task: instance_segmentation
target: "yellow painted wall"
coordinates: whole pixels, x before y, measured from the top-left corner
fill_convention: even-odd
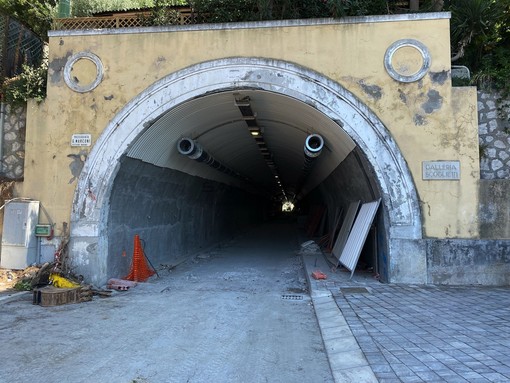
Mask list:
[[[424,235],[432,237],[458,237],[469,238],[478,236],[477,213],[478,149],[476,118],[476,93],[471,89],[452,89],[449,78],[444,81],[435,81],[428,75],[418,82],[403,83],[393,80],[384,69],[384,56],[387,48],[394,42],[403,38],[420,40],[429,50],[431,55],[430,73],[440,75],[450,71],[449,19],[444,18],[435,20],[424,20],[322,25],[126,34],[106,34],[54,37],[49,40],[50,64],[47,99],[41,104],[30,103],[27,123],[25,181],[17,188],[20,195],[40,200],[57,224],[57,236],[63,222],[69,222],[76,181],[72,173],[86,154],[83,149],[69,146],[72,133],[91,133],[94,142],[108,123],[126,103],[156,81],[175,71],[200,62],[229,57],[263,57],[292,62],[316,71],[336,81],[353,93],[375,113],[392,133],[412,172],[422,206]],[[95,90],[78,94],[67,87],[62,76],[67,57],[81,51],[90,51],[100,58],[105,68],[104,79]],[[421,162],[430,160],[461,160],[461,181],[422,181]],[[431,89],[441,98],[441,107],[427,114],[423,109]],[[89,68],[85,67],[76,75],[86,81],[90,77]]]

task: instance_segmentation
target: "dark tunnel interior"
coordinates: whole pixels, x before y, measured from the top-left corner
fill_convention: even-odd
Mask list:
[[[377,181],[363,152],[342,132],[338,122],[330,121],[308,105],[284,96],[261,92],[244,91],[240,93],[224,92],[187,103],[153,121],[122,160],[110,194],[108,221],[108,249],[107,276],[117,278],[128,274],[133,248],[133,236],[139,234],[146,252],[155,266],[173,264],[231,239],[251,227],[282,219],[295,226],[300,240],[315,240],[328,254],[350,203],[354,201],[369,202],[381,198]],[[369,231],[357,265],[359,270],[374,271],[383,282],[388,274],[385,268],[386,240],[384,213],[382,204]],[[281,211],[285,201],[294,204],[293,211]],[[323,146],[321,154],[313,153]],[[210,118],[212,108],[216,113]]]

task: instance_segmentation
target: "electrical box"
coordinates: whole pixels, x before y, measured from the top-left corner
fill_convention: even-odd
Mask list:
[[[0,256],[0,267],[8,269],[23,269],[35,263],[37,256],[37,242],[35,234],[35,228],[38,222],[39,208],[39,201],[14,201],[6,204],[4,208],[4,220],[3,227],[2,244]]]
[[[35,236],[38,237],[50,237],[51,235],[52,230],[51,229],[51,225],[47,224],[37,224],[35,228]]]

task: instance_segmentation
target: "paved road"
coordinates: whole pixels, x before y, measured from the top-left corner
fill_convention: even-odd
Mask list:
[[[67,382],[149,383],[165,382],[334,382],[311,301],[306,291],[306,281],[301,260],[296,254],[298,244],[296,232],[286,225],[276,225],[255,230],[219,249],[202,254],[196,261],[181,265],[171,272],[163,271],[160,279],[155,278],[126,292],[118,292],[112,298],[95,299],[91,302],[46,308],[32,305],[30,296],[0,305],[0,382],[33,382],[44,383]]]
[[[30,296],[0,305],[0,382],[110,382],[114,383],[195,382],[330,382],[343,383],[379,382],[384,383],[433,382],[510,382],[510,288],[426,286],[380,284],[368,274],[356,273],[351,281],[347,272],[332,272],[319,253],[296,256],[299,242],[296,233],[290,226],[279,224],[257,229],[219,249],[204,253],[194,261],[184,264],[127,292],[117,292],[114,297],[81,304],[45,308],[32,305]],[[329,274],[326,282],[309,279],[310,273],[318,269]],[[306,275],[312,298],[307,294]]]

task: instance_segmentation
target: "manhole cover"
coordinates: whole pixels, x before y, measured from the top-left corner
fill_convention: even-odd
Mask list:
[[[302,295],[286,294],[282,294],[281,298],[284,300],[303,300],[303,296]]]
[[[367,288],[363,287],[349,287],[347,288],[340,288],[340,290],[344,295],[355,294],[368,294],[369,292]]]

